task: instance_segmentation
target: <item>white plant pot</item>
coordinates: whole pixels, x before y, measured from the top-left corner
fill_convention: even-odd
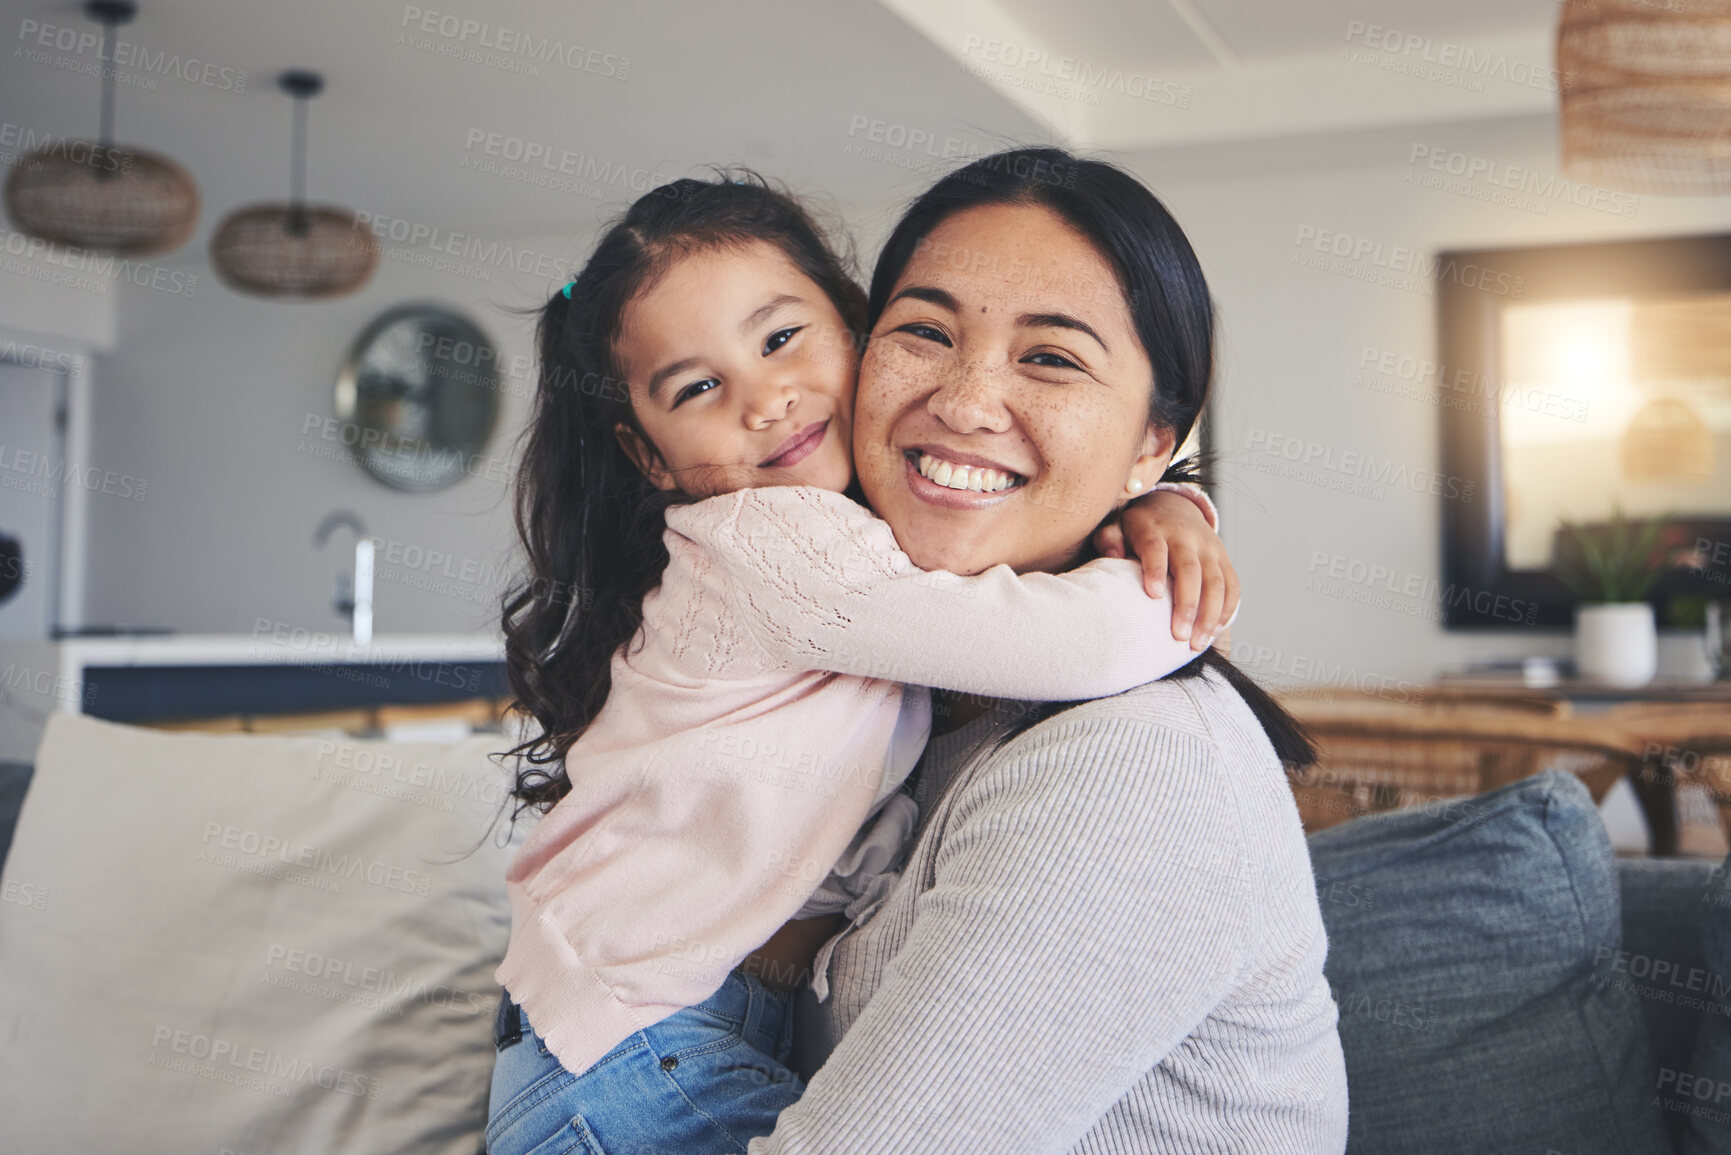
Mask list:
[[[1657,667],[1657,637],[1652,607],[1646,603],[1583,604],[1578,608],[1575,631],[1575,650],[1577,670],[1580,677],[1619,686],[1631,687],[1644,685],[1652,680]]]

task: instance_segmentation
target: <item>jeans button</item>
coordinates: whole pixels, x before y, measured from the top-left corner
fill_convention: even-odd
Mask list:
[[[660,1065],[664,1071],[671,1071],[677,1068],[678,1064],[678,1058],[670,1056],[661,1060]]]

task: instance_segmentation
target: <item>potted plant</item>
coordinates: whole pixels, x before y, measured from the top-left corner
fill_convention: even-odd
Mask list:
[[[1620,507],[1614,507],[1610,522],[1597,526],[1563,524],[1555,572],[1580,598],[1574,636],[1578,676],[1619,686],[1641,686],[1653,679],[1657,663],[1657,637],[1652,607],[1645,599],[1659,576],[1659,539],[1667,518],[1655,517],[1636,522],[1627,518]]]

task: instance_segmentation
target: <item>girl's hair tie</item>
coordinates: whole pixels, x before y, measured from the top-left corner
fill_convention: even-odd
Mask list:
[[[562,294],[567,300],[571,299],[571,293],[576,281],[572,280],[565,285],[562,290]]]

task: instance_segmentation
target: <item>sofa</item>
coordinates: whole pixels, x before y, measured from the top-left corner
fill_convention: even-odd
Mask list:
[[[279,736],[171,733],[58,714],[31,764],[0,767],[0,1148],[15,1155],[200,1151],[215,1155],[410,1151],[476,1155],[485,1122],[497,988],[490,979],[509,930],[501,873],[523,831],[501,816],[509,775],[491,754],[508,744],[495,732],[442,743],[385,742],[332,733]],[[1491,792],[1358,819],[1310,836],[1351,1096],[1349,1151],[1561,1155],[1731,1152],[1731,881],[1712,862],[1615,858],[1588,793],[1573,776],[1554,769]]]

